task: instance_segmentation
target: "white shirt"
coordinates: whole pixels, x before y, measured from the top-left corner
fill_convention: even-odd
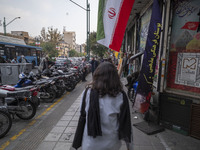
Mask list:
[[[121,146],[121,142],[118,137],[118,133],[119,123],[117,117],[118,119],[118,115],[120,112],[120,106],[122,105],[123,101],[123,97],[122,93],[120,93],[116,96],[118,97],[111,97],[107,95],[106,94],[103,98],[99,98],[100,117],[101,121],[102,136],[98,136],[95,138],[88,136],[87,129],[87,116],[86,118],[86,123],[84,131],[83,139],[82,144],[82,150],[119,150]],[[89,106],[89,104],[90,98],[89,100],[91,89],[89,89],[87,93],[86,100],[86,109],[85,107],[86,113],[86,117],[88,113]]]

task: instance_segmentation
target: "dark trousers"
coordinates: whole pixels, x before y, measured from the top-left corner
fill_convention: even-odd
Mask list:
[[[85,79],[86,75],[86,70],[84,70],[82,76],[82,81],[83,81],[87,80]]]

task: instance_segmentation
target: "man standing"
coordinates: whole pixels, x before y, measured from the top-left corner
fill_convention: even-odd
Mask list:
[[[88,81],[85,79],[87,71],[86,60],[84,57],[82,60],[83,73],[82,78],[82,82]]]
[[[19,60],[18,59],[19,63],[23,63],[20,65],[20,73],[24,73],[26,68],[26,63],[28,62],[24,56],[25,55],[21,55],[21,56]]]
[[[98,65],[98,61],[94,59],[96,58],[94,57],[93,57],[91,62],[90,62],[92,66],[91,70],[92,72],[92,76],[94,72]]]
[[[17,58],[16,57],[12,59],[11,63],[17,63]]]

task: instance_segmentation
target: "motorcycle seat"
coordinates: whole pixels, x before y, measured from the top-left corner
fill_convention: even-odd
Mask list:
[[[33,82],[34,85],[39,85],[44,84],[48,81],[44,80],[41,80]]]
[[[7,96],[10,97],[29,97],[31,94],[32,93],[28,90],[22,90],[18,91],[8,91]]]
[[[31,86],[27,86],[19,88],[15,88],[15,91],[28,90],[34,87],[32,84]]]
[[[8,96],[7,95],[8,91],[6,90],[0,89],[0,98],[4,98]]]

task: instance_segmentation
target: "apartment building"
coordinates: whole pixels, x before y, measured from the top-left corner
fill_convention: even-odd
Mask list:
[[[70,49],[76,49],[76,33],[72,31],[71,32],[69,31],[65,31],[63,32],[64,38],[64,43],[65,41],[68,45],[69,44]]]

